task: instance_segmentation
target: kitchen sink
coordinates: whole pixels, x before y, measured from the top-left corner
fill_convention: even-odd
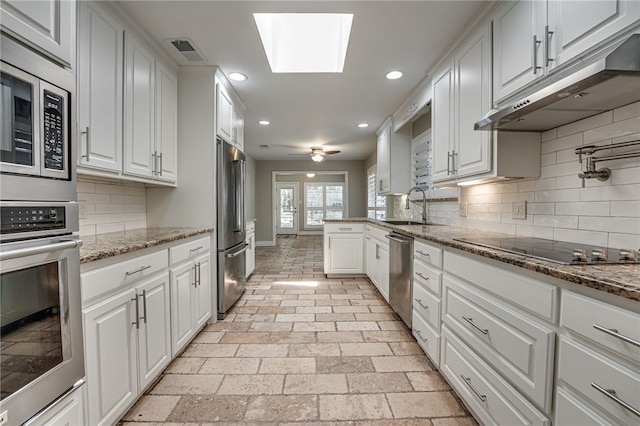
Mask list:
[[[383,222],[394,225],[427,225],[431,226],[436,225],[441,225],[439,224],[429,222],[425,223],[415,221],[407,220],[384,220]]]

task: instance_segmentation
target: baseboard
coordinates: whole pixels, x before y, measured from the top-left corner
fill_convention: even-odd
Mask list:
[[[276,245],[275,242],[276,241],[256,241],[255,244],[258,248],[258,246],[265,247],[271,247]]]

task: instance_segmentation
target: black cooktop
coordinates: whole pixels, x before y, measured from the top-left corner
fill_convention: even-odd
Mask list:
[[[635,250],[626,250],[559,241],[530,237],[506,237],[502,238],[475,238],[453,239],[457,241],[472,244],[549,261],[562,264],[611,264],[638,263],[638,258]]]

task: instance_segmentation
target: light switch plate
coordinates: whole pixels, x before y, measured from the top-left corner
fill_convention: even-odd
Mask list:
[[[466,202],[460,202],[459,205],[459,216],[462,217],[467,217],[468,211],[468,203]]]
[[[518,202],[513,202],[512,205],[512,219],[518,219],[522,220],[526,219],[526,201],[522,201]]]
[[[86,205],[84,202],[80,202],[79,205],[79,219],[87,219],[87,210]],[[0,425],[1,426],[1,423]]]

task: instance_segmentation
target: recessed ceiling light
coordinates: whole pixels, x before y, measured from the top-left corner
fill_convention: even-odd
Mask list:
[[[307,173],[306,176],[310,178],[316,177],[315,176],[316,174],[314,173]]]
[[[270,124],[271,123],[267,120],[261,120],[257,122],[259,123],[258,124],[265,126]]]
[[[349,40],[353,15],[349,14],[327,13],[253,13],[265,53],[272,71],[276,73],[338,73],[343,71],[346,53]]]
[[[403,73],[399,71],[391,71],[386,74],[386,78],[392,80],[399,79],[401,76],[402,78]]]
[[[244,81],[248,79],[248,78],[245,74],[237,72],[232,72],[229,74],[229,78],[235,81]]]
[[[358,125],[359,128],[364,128],[368,127],[368,123],[361,123],[359,124]]]

